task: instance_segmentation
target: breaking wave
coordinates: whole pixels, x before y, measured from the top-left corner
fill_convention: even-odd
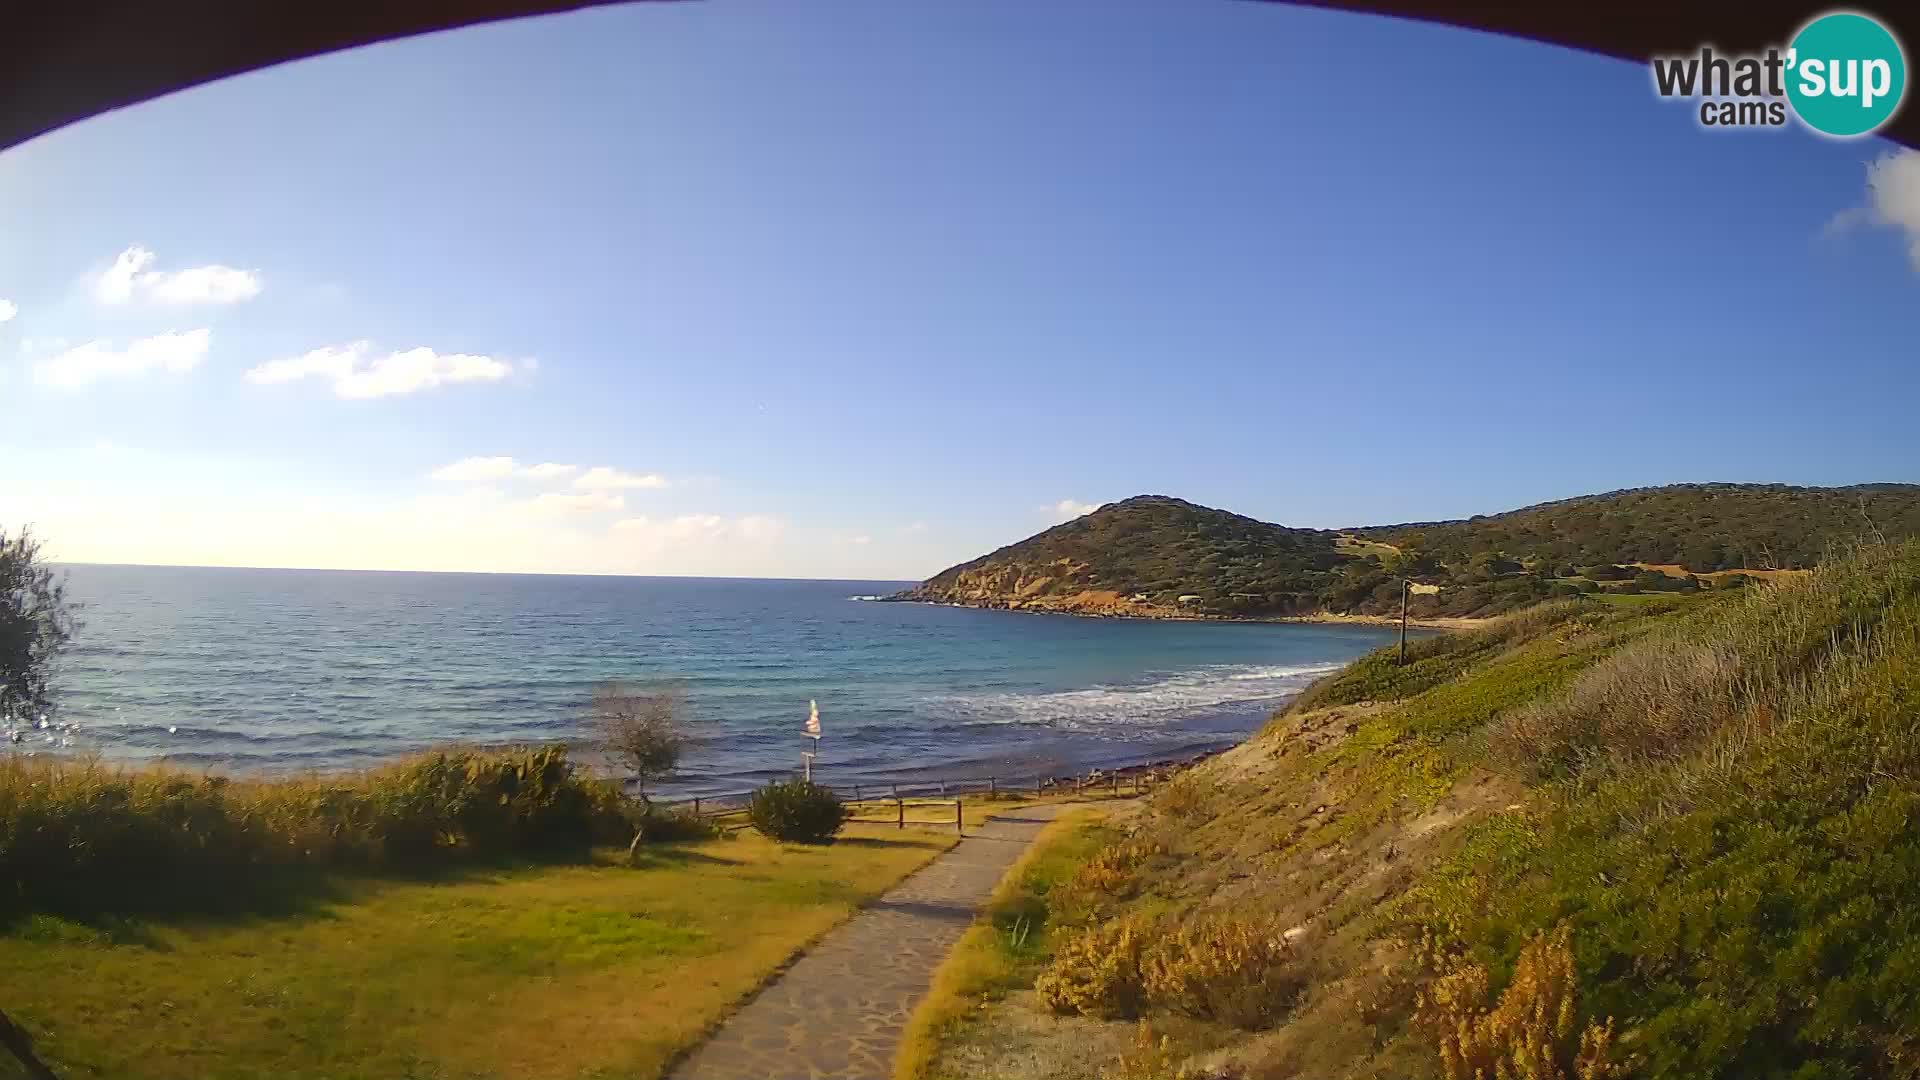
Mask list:
[[[1074,690],[945,695],[931,699],[930,704],[962,723],[1039,725],[1071,730],[1119,725],[1157,725],[1205,714],[1274,706],[1290,698],[1320,676],[1341,668],[1339,662],[1290,666],[1217,665],[1146,679],[1137,683],[1100,685]]]

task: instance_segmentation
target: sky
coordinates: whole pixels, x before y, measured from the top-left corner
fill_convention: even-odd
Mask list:
[[[1553,47],[1391,19],[1222,0],[999,0],[914,4],[873,0],[711,0],[620,7],[458,30],[298,62],[191,89],[47,134],[0,157],[0,528],[32,525],[54,557],[74,562],[917,579],[1114,499],[1160,492],[1294,526],[1332,527],[1458,517],[1624,486],[1712,480],[1831,484],[1920,480],[1920,157],[1880,140],[1833,141],[1799,130],[1703,131],[1687,104],[1656,99],[1645,67]]]

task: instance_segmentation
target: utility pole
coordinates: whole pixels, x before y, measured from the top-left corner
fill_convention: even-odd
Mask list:
[[[1403,577],[1402,584],[1402,606],[1400,622],[1399,645],[1399,666],[1406,666],[1406,641],[1408,618],[1409,579]]]

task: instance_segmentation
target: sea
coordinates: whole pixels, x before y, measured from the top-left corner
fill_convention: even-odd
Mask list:
[[[51,716],[13,718],[20,742],[0,738],[0,753],[91,755],[115,762],[158,762],[241,775],[357,769],[437,744],[578,743],[587,738],[586,709],[595,686],[613,680],[681,688],[689,743],[671,789],[685,795],[731,793],[798,768],[809,702],[817,702],[822,722],[815,779],[838,783],[995,777],[1005,782],[1185,756],[1235,743],[1311,681],[1393,638],[1391,629],[1364,626],[1101,619],[880,601],[911,582],[612,577],[73,565],[65,569],[70,597],[81,604],[81,630],[57,669],[57,701]]]

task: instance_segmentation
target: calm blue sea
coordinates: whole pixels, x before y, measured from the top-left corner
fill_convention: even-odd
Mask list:
[[[1270,710],[1315,677],[1390,639],[1391,631],[1367,627],[1103,620],[864,601],[910,583],[70,566],[70,594],[84,604],[82,634],[61,668],[58,712],[12,752],[81,753],[253,773],[354,767],[443,741],[494,743],[577,739],[590,689],[603,679],[676,680],[684,686],[694,741],[679,786],[688,793],[734,790],[795,767],[809,698],[819,700],[825,732],[818,772],[838,783],[885,777],[1034,776],[1182,754],[1231,742],[1258,726]]]

